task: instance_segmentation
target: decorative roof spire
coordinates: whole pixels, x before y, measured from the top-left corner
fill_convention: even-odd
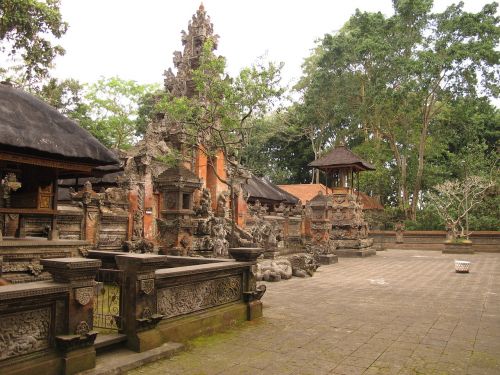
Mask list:
[[[166,90],[175,96],[184,96],[191,97],[194,93],[194,85],[192,81],[192,70],[198,67],[204,44],[208,39],[212,40],[214,51],[217,47],[218,35],[213,35],[213,25],[210,21],[210,17],[206,13],[203,3],[201,3],[198,9],[188,24],[188,32],[181,30],[181,40],[184,47],[183,53],[175,50],[173,60],[174,68],[178,70],[175,75],[171,68],[164,72],[165,79],[164,82]]]

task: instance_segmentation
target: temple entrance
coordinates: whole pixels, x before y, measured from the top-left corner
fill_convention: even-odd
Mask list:
[[[113,333],[118,331],[122,328],[121,321],[122,290],[123,280],[123,271],[112,269],[100,269],[97,274],[96,279],[96,283],[94,295],[94,305],[93,326],[95,330],[101,333]]]

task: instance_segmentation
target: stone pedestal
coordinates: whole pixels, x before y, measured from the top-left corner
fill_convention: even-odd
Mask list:
[[[257,259],[263,252],[263,248],[230,248],[229,251],[230,255],[237,261],[242,262],[252,262],[253,264],[250,269],[246,274],[244,285],[244,293],[245,301],[247,304],[247,320],[253,320],[263,316],[263,306],[260,300],[266,291],[266,287],[264,284],[257,287],[256,282],[257,265],[256,264]]]
[[[66,334],[57,336],[55,338],[57,348],[63,353],[63,375],[70,375],[95,367],[96,354],[94,344],[97,332],[93,331],[93,305],[95,278],[98,270],[101,266],[101,260],[82,258],[56,258],[41,260],[44,269],[50,273],[56,282],[70,284],[68,307],[68,316],[66,330]]]
[[[335,253],[340,257],[363,257],[375,255],[376,251],[373,245],[373,239],[368,238],[368,225],[364,218],[362,210],[362,206],[359,202],[356,195],[352,193],[349,189],[337,189],[332,195],[332,227],[330,237],[334,242],[336,246]]]
[[[333,264],[338,262],[338,257],[335,251],[335,243],[330,239],[332,226],[331,222],[332,206],[333,208],[331,197],[320,193],[309,202],[308,207],[310,211],[310,217],[311,249],[316,261],[322,265],[326,265]]]
[[[159,333],[154,329],[164,316],[157,313],[157,309],[155,287],[155,270],[164,266],[167,260],[167,256],[149,254],[129,254],[119,255],[115,257],[118,268],[124,272],[125,284],[124,290],[122,290],[122,300],[123,311],[121,315],[122,319],[122,333],[127,334],[127,345],[130,349],[140,352],[160,346],[163,343]]]
[[[338,263],[338,256],[335,254],[322,254],[318,255],[318,260],[321,265],[326,265]]]
[[[472,246],[472,242],[471,241],[461,242],[453,242],[449,241],[451,242],[445,242],[444,245],[442,252],[444,254],[474,254],[474,250]]]

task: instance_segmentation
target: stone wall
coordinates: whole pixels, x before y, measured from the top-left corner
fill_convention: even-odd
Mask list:
[[[51,274],[55,281],[47,281],[8,285],[0,287],[0,373],[21,375],[38,373],[52,375],[62,374],[69,375],[95,367],[95,355],[94,342],[97,333],[92,330],[94,278],[101,262],[82,258],[54,259],[41,262]]]
[[[446,231],[403,231],[401,236],[402,242],[397,241],[396,231],[382,231],[374,230],[370,232],[370,236],[374,238],[374,243],[377,248],[394,249],[436,250],[442,250],[446,237]],[[479,252],[500,252],[500,231],[478,231],[472,233],[470,237],[474,251]]]

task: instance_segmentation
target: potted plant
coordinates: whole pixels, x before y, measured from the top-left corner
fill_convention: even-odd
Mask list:
[[[473,253],[472,243],[469,238],[470,234],[468,227],[468,213],[477,205],[481,202],[486,191],[494,185],[492,181],[480,176],[469,176],[462,180],[447,181],[434,187],[434,191],[429,193],[428,198],[440,217],[446,223],[447,233],[447,239],[444,244],[443,253]]]

